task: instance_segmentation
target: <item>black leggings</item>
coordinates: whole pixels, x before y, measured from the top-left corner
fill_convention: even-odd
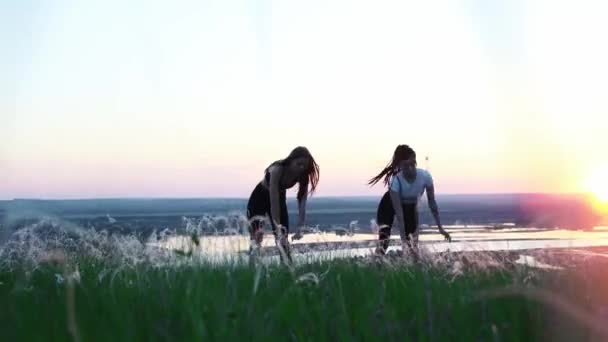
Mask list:
[[[257,216],[264,216],[269,215],[271,224],[275,237],[277,234],[276,227],[272,218],[269,190],[260,183],[256,187],[253,191],[249,199],[247,207],[247,218],[251,221],[250,230],[251,238],[255,239],[256,235],[263,227],[263,218],[251,220]],[[278,221],[284,228],[282,234],[285,235],[289,232],[289,223],[286,199],[286,190],[279,191],[280,213],[280,217]]]
[[[377,222],[380,228],[379,231],[379,241],[384,250],[388,249],[392,226],[395,218],[395,213],[389,192],[387,191],[383,196],[379,204],[377,212]],[[410,234],[414,234],[418,228],[418,217],[417,204],[402,204],[402,209],[403,211],[406,240],[410,240]]]

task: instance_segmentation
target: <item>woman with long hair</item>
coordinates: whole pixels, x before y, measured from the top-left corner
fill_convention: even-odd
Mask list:
[[[424,192],[427,194],[428,204],[440,232],[447,241],[451,241],[450,235],[444,230],[440,221],[438,208],[435,198],[433,180],[430,173],[423,169],[417,168],[416,153],[409,145],[398,145],[394,151],[392,159],[382,171],[368,182],[372,186],[382,181],[389,189],[383,196],[379,204],[377,212],[377,222],[379,226],[379,245],[375,253],[385,254],[388,247],[394,219],[396,216],[404,252],[406,247],[413,248],[411,241],[412,235],[417,234],[418,226],[418,203]]]
[[[293,238],[301,238],[300,228],[305,225],[307,197],[313,194],[318,184],[320,174],[318,165],[307,148],[302,146],[294,148],[286,158],[274,162],[266,168],[264,177],[255,188],[250,196],[247,208],[247,216],[250,222],[250,238],[251,242],[250,253],[255,254],[260,248],[263,238],[263,226],[265,218],[269,217],[277,245],[279,249],[281,260],[291,262],[291,254],[288,240],[289,222],[286,199],[286,191],[298,184],[297,198],[298,202],[299,216],[297,231]]]

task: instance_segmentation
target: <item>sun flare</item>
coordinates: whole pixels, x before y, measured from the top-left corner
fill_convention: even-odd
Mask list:
[[[608,210],[608,165],[600,168],[595,169],[588,179],[587,184],[587,190],[592,194],[593,194],[595,205],[601,209]]]

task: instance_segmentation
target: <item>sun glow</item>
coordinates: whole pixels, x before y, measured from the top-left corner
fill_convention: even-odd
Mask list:
[[[593,194],[594,204],[597,208],[602,210],[608,212],[608,165],[595,169],[588,179],[587,181],[586,190]]]

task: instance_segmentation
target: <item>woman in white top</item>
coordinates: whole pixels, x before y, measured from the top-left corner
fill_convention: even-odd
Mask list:
[[[384,254],[388,248],[391,231],[395,216],[403,245],[412,248],[411,237],[418,231],[418,203],[424,192],[426,191],[429,206],[440,232],[447,241],[451,241],[450,235],[443,229],[440,220],[437,204],[435,199],[433,181],[429,171],[417,168],[416,155],[415,151],[407,145],[399,145],[395,150],[391,162],[376,176],[368,182],[372,186],[383,180],[385,185],[389,188],[380,201],[377,212],[377,222],[380,228],[379,233],[379,245],[375,252],[379,254]]]

